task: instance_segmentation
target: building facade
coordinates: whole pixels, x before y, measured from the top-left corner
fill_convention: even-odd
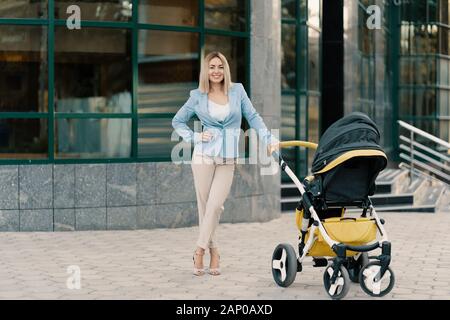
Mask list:
[[[307,140],[315,142],[331,123],[353,111],[363,111],[375,120],[382,133],[382,145],[394,161],[398,152],[398,119],[402,119],[448,141],[450,120],[449,0],[443,0],[162,0],[112,0],[82,1],[50,0],[20,1],[6,0],[0,2],[0,185],[0,231],[37,231],[133,229],[189,226],[197,224],[197,211],[191,170],[189,164],[176,164],[171,161],[173,148],[181,142],[173,133],[171,119],[197,85],[201,57],[213,50],[220,50],[229,58],[233,81],[243,83],[254,105],[270,129],[279,129],[282,140]],[[289,181],[285,175],[261,175],[262,164],[238,164],[231,193],[225,204],[222,222],[266,221],[280,216],[280,182]],[[300,177],[308,174],[314,153],[307,150],[290,149],[283,152],[285,159]],[[373,14],[373,6],[379,9],[380,27],[373,30],[366,23]],[[243,159],[248,157],[248,142],[241,149]],[[241,128],[248,129],[245,120]],[[81,21],[78,29],[76,15]]]
[[[280,90],[268,83],[280,83],[280,7],[275,1],[217,0],[68,1],[50,0],[17,2],[11,0],[0,3],[0,92],[0,158],[0,231],[42,231],[130,229],[191,226],[198,222],[195,193],[190,165],[171,163],[171,150],[181,140],[172,138],[171,118],[189,97],[189,91],[197,86],[201,56],[214,49],[222,52],[229,58],[233,81],[243,83],[269,128],[280,128]],[[266,221],[279,216],[279,175],[261,176],[258,165],[240,164],[236,168],[233,186],[222,217],[222,222]],[[80,29],[73,29],[78,10],[81,18]]]

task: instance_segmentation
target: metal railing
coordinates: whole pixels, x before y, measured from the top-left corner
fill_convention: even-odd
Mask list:
[[[450,143],[438,138],[403,121],[399,120],[398,122],[401,127],[409,131],[409,138],[406,136],[400,135],[401,144],[399,145],[401,151],[400,158],[406,161],[407,166],[400,164],[401,168],[408,168],[410,173],[410,182],[417,172],[436,178],[445,183],[450,185]],[[435,149],[429,146],[434,143],[436,145]],[[418,142],[418,138],[419,136],[422,143]],[[424,145],[424,143],[429,144],[428,146]]]

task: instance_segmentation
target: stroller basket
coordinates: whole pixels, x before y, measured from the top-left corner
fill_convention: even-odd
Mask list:
[[[325,219],[322,223],[330,238],[338,242],[353,246],[360,246],[365,245],[376,240],[377,229],[375,220],[370,218],[340,218],[338,217]],[[314,235],[317,239],[306,255],[309,256],[326,256],[335,257],[336,253],[331,249],[318,229],[315,229]],[[296,210],[296,221],[298,229],[301,231],[301,222],[303,218],[303,210]],[[346,255],[349,257],[357,255],[358,252],[347,250]],[[310,233],[308,232],[305,237],[305,241],[308,241]]]

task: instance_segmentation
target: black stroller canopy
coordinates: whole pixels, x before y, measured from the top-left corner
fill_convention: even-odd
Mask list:
[[[312,166],[312,172],[317,173],[332,161],[344,153],[353,150],[376,150],[383,151],[379,144],[380,138],[380,133],[376,125],[366,114],[359,112],[354,112],[342,118],[331,125],[322,136],[319,142],[314,158]]]

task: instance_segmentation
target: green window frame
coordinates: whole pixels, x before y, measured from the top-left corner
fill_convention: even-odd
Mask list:
[[[448,114],[450,110],[448,99],[450,92],[450,83],[448,77],[450,61],[450,49],[449,45],[450,37],[450,19],[448,11],[450,7],[450,2],[442,0],[436,1],[424,0],[426,1],[404,3],[400,6],[398,15],[394,21],[398,39],[396,46],[399,64],[395,67],[397,71],[397,85],[395,92],[394,101],[397,105],[398,119],[403,120],[444,139],[448,138],[448,132],[440,131],[439,127],[447,125],[449,118]],[[426,80],[417,82],[417,78],[424,80],[417,74],[418,66],[425,66],[421,61],[426,61]],[[421,101],[418,109],[415,104],[417,98],[423,91],[427,94],[424,99],[426,100],[425,107]],[[422,38],[412,36],[417,30],[421,31]],[[398,128],[395,124],[395,132],[398,133]],[[447,6],[443,11],[442,5]]]
[[[294,88],[288,89],[280,88],[282,96],[295,98],[295,140],[309,140],[311,135],[311,128],[309,123],[310,111],[310,103],[318,100],[318,135],[320,131],[321,105],[321,77],[322,61],[321,63],[322,41],[322,35],[321,22],[319,27],[309,21],[309,6],[311,1],[316,1],[318,0],[293,0],[292,3],[295,1],[295,16],[287,17],[282,16],[281,21],[282,25],[288,25],[295,26],[295,73],[296,79]],[[310,29],[319,33],[318,46],[319,63],[318,70],[318,90],[311,90],[309,80],[310,82],[309,58],[310,60]],[[297,175],[305,177],[308,173],[313,152],[302,148],[296,148],[295,153],[295,164],[294,171]],[[319,5],[319,20],[322,21],[322,0]],[[283,173],[282,181],[290,181]]]
[[[0,164],[6,165],[11,164],[54,164],[113,163],[165,162],[171,161],[170,154],[166,157],[138,157],[138,123],[140,119],[151,119],[172,118],[176,113],[144,113],[138,114],[137,105],[138,88],[139,84],[138,77],[138,34],[140,30],[153,30],[197,33],[199,37],[199,55],[203,57],[206,35],[214,35],[234,37],[245,39],[246,51],[245,62],[247,67],[245,71],[245,79],[249,96],[251,96],[250,62],[251,0],[245,0],[246,20],[246,31],[234,31],[214,29],[205,27],[205,0],[199,0],[198,16],[199,15],[198,27],[159,25],[139,22],[139,0],[132,0],[132,18],[129,22],[95,21],[81,20],[81,28],[86,27],[109,28],[127,29],[131,31],[132,89],[132,113],[57,113],[54,106],[55,74],[54,66],[55,60],[55,26],[66,26],[66,19],[55,19],[55,0],[48,0],[47,5],[48,14],[46,18],[0,18],[0,25],[46,26],[47,30],[48,96],[48,112],[44,113],[32,112],[0,112],[0,119],[47,119],[48,125],[48,159],[0,159]],[[127,158],[91,158],[77,159],[73,158],[61,159],[55,158],[54,144],[55,140],[55,121],[59,119],[131,119],[132,132],[131,137],[131,156]]]

